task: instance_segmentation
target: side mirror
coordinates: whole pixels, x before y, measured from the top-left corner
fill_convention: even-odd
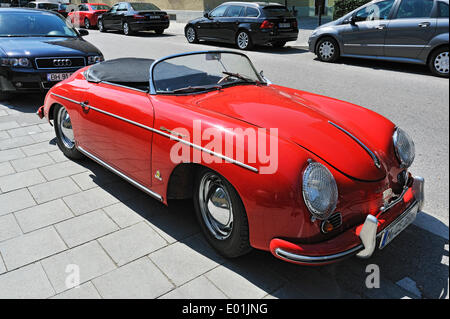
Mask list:
[[[350,24],[355,26],[357,21],[358,21],[358,20],[356,16],[352,16],[349,20],[349,22]]]
[[[87,36],[89,33],[89,31],[85,29],[79,29],[78,31],[81,37],[82,36]]]
[[[203,14],[204,17],[209,19],[210,18],[209,13],[210,12],[204,12],[204,16]]]

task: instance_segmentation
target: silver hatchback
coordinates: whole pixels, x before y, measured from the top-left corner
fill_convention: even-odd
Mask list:
[[[436,76],[449,77],[449,0],[375,0],[347,14],[339,19],[323,25],[314,30],[309,39],[309,50],[317,55],[321,61],[333,62],[342,57],[367,58],[428,65],[430,69]]]

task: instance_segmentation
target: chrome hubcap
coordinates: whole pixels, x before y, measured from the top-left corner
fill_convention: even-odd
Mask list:
[[[126,22],[123,27],[124,33],[127,34],[128,34],[129,30],[128,24]]]
[[[242,32],[238,35],[238,44],[239,48],[243,49],[247,47],[249,43],[249,38],[247,34],[248,33]]]
[[[328,60],[326,59],[330,59],[334,54],[335,50],[334,46],[331,42],[327,41],[326,41],[322,43],[321,44],[319,47],[319,53],[322,58]]]
[[[65,108],[62,107],[58,112],[58,125],[57,127],[59,131],[61,139],[65,147],[71,149],[73,148],[75,144],[73,131],[70,118],[68,113]]]
[[[434,62],[435,69],[439,72],[443,74],[448,74],[449,72],[449,52],[441,52],[436,58]]]
[[[199,199],[201,214],[207,228],[214,237],[219,240],[226,240],[231,234],[233,226],[233,213],[231,199],[225,186],[221,178],[217,175],[213,173],[206,173],[201,179],[199,191]]]
[[[195,39],[195,31],[194,29],[190,27],[189,29],[188,27],[187,34],[187,38],[189,42],[193,42]]]
[[[102,30],[103,28],[103,24],[101,20],[99,20],[98,23],[99,30]]]

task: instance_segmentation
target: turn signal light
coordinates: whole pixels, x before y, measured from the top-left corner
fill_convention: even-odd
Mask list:
[[[275,25],[275,24],[267,20],[263,21],[263,22],[260,27],[260,29],[272,29]]]

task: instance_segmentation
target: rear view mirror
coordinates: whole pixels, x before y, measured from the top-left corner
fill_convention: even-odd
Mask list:
[[[221,54],[219,53],[207,53],[206,56],[206,60],[209,61],[221,61]]]
[[[209,13],[208,12],[204,12],[204,16],[203,14],[204,17],[209,19],[210,17],[209,18]]]

